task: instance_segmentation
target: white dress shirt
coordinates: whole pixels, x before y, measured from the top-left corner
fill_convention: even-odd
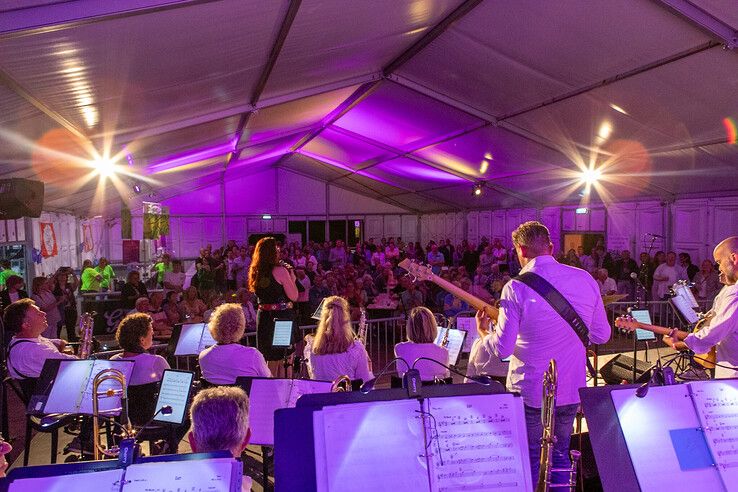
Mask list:
[[[669,289],[677,280],[677,271],[675,266],[670,266],[666,263],[661,263],[655,270],[653,275],[654,279],[653,283],[652,292],[654,300],[661,300],[667,293]],[[656,277],[664,277],[668,280],[657,280]]]
[[[601,295],[605,295],[612,291],[617,292],[618,290],[615,280],[610,277],[607,277],[604,282],[598,279],[597,278],[597,283],[599,287],[600,293]]]
[[[304,353],[307,362],[308,372],[311,379],[328,381],[332,381],[341,376],[346,375],[353,380],[362,378],[365,382],[374,377],[372,373],[369,369],[369,358],[365,346],[358,340],[351,344],[346,352],[320,355],[313,353],[312,337],[307,337]]]
[[[236,343],[221,345],[214,345],[202,351],[199,356],[199,362],[203,378],[211,384],[234,384],[238,376],[249,376],[272,377],[271,373],[262,354],[256,348],[244,346]]]
[[[541,408],[543,374],[548,370],[549,359],[555,359],[558,367],[558,381],[557,406],[579,403],[578,389],[586,384],[586,355],[584,346],[571,326],[538,294],[520,281],[513,279],[505,285],[502,292],[498,322],[494,332],[484,338],[486,349],[501,358],[511,357],[507,382],[508,390],[520,393],[527,406]],[[521,273],[529,271],[538,274],[555,287],[572,306],[589,329],[589,338],[592,343],[600,344],[608,341],[611,331],[597,284],[592,276],[584,270],[559,263],[550,255],[542,255],[533,259],[522,269]]]
[[[488,345],[484,343],[481,338],[477,338],[473,343],[470,354],[466,374],[467,378],[471,376],[486,375],[504,377],[507,375],[509,368],[509,362],[504,362],[495,354],[490,350]]]
[[[447,366],[449,362],[449,357],[448,350],[444,347],[431,343],[416,343],[408,341],[396,344],[394,350],[395,356],[404,359],[411,367],[417,358],[422,357],[430,358],[442,364]],[[433,381],[436,377],[445,378],[450,377],[450,371],[438,364],[428,361],[419,361],[414,367],[420,371],[421,381]],[[401,361],[396,365],[399,377],[403,377],[407,369]]]
[[[111,357],[110,360],[121,360],[134,361],[134,366],[128,384],[133,386],[157,382],[162,379],[164,370],[170,368],[168,362],[161,356],[144,352],[130,357],[123,357],[123,354],[117,354]]]
[[[7,362],[9,375],[14,379],[35,378],[39,378],[46,359],[77,359],[77,357],[69,354],[61,353],[58,348],[61,343],[61,339],[49,339],[42,336],[34,338],[23,338],[13,337],[10,342],[11,347]],[[23,342],[24,339],[29,342]]]
[[[699,354],[708,352],[713,346],[717,346],[717,362],[729,366],[738,367],[738,283],[733,285],[724,286],[714,300],[711,312],[714,312],[714,317],[709,321],[709,325],[692,334],[688,335],[684,341],[689,348]],[[715,378],[727,378],[738,377],[738,371],[717,366],[715,370]]]

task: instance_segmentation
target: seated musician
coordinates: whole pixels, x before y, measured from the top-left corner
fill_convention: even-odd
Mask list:
[[[438,327],[433,313],[427,307],[416,307],[410,311],[406,326],[407,341],[396,344],[394,350],[395,356],[403,359],[412,366],[413,362],[420,357],[430,358],[444,365],[449,365],[449,356],[447,348],[439,346],[434,343],[438,333]],[[422,381],[432,381],[437,378],[450,378],[450,371],[440,365],[429,361],[419,361],[415,367],[420,371]],[[402,377],[407,368],[400,362],[397,366],[399,376]]]
[[[238,343],[244,335],[245,325],[245,319],[241,305],[233,303],[227,303],[219,306],[215,309],[208,324],[208,328],[212,336],[216,340],[217,344],[204,350],[199,356],[199,362],[203,378],[208,382],[214,384],[234,384],[238,376],[251,376],[272,377],[271,373],[262,354],[256,348],[243,346]]]
[[[133,371],[128,383],[132,386],[140,385],[160,381],[163,375],[164,370],[171,367],[162,356],[148,353],[147,350],[151,348],[153,341],[154,331],[152,318],[148,314],[142,313],[132,313],[123,318],[119,324],[116,333],[116,339],[124,352],[113,356],[110,360],[127,360],[134,361]]]
[[[46,314],[36,306],[33,300],[25,298],[15,301],[4,310],[4,323],[6,328],[14,334],[8,345],[7,366],[9,374],[13,379],[24,380],[29,380],[28,388],[24,387],[24,392],[29,393],[27,389],[32,389],[32,385],[40,375],[46,359],[76,359],[76,356],[60,352],[66,347],[66,341],[59,339],[49,339],[40,335],[47,329]]]
[[[306,337],[305,357],[307,361],[308,371],[311,379],[332,381],[344,374],[353,380],[360,379],[367,381],[373,377],[369,367],[369,356],[363,343],[357,340],[351,327],[351,321],[348,302],[343,297],[333,296],[325,299],[321,312],[321,316],[315,336]]]
[[[190,409],[191,430],[188,434],[188,440],[193,452],[208,452],[224,450],[230,451],[235,458],[239,458],[248,444],[251,434],[249,426],[249,401],[247,395],[241,388],[233,387],[215,387],[201,390],[195,397]],[[251,491],[251,478],[243,475],[241,491]]]

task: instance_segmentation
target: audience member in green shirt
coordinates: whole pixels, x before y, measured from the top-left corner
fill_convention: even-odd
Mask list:
[[[115,277],[115,273],[108,261],[105,257],[101,257],[99,261],[98,265],[95,269],[100,275],[103,278],[100,282],[100,286],[103,291],[113,290],[114,285],[111,286],[111,282]]]
[[[173,271],[170,254],[163,254],[161,259],[162,261],[157,263],[152,267],[151,272],[157,272],[157,282],[159,285],[163,285],[164,277],[165,273]]]
[[[14,275],[19,275],[15,271],[11,269],[11,262],[8,260],[4,260],[0,262],[0,267],[3,269],[0,272],[0,289],[5,288],[7,278]]]
[[[81,281],[81,292],[96,292],[100,291],[101,285],[103,278],[101,274],[96,269],[92,267],[92,260],[84,260],[82,268]]]

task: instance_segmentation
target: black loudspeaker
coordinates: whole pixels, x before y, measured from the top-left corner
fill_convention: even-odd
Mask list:
[[[600,373],[605,382],[609,384],[619,384],[624,380],[630,383],[634,383],[633,378],[633,371],[634,359],[624,354],[618,354],[600,368]],[[640,360],[635,361],[636,367],[636,378],[635,383],[642,383],[648,381],[651,376],[651,363]]]
[[[11,219],[16,219],[24,217],[40,217],[42,211],[44,199],[44,183],[40,181],[35,181],[17,178],[0,180],[0,220]]]

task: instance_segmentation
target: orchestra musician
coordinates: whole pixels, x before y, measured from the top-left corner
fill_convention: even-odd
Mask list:
[[[716,246],[713,253],[714,258],[719,267],[719,281],[725,285],[715,298],[711,311],[714,315],[708,325],[694,333],[690,334],[672,329],[663,328],[669,333],[656,332],[663,335],[663,339],[666,344],[678,350],[684,350],[689,349],[697,353],[706,353],[713,347],[717,347],[716,355],[718,365],[715,369],[715,378],[738,378],[738,319],[738,236],[733,236],[725,239]]]
[[[522,281],[513,279],[503,288],[497,325],[490,331],[490,318],[480,312],[477,316],[478,329],[483,337],[483,349],[489,357],[495,356],[503,359],[511,356],[506,386],[511,391],[520,393],[524,401],[533,481],[537,480],[543,428],[541,418],[543,376],[551,359],[555,359],[558,367],[558,391],[555,412],[555,427],[556,443],[554,447],[553,468],[565,468],[570,466],[568,455],[570,437],[579,402],[578,389],[586,384],[586,349],[570,324],[554,310],[551,305]],[[522,223],[512,234],[512,241],[522,268],[521,273],[532,271],[549,282],[571,305],[589,329],[589,340],[593,343],[605,343],[610,337],[611,329],[607,319],[598,285],[592,276],[584,270],[558,263],[552,255],[553,248],[548,229],[538,221]],[[556,483],[568,482],[566,475],[554,473],[552,479]]]
[[[133,369],[128,384],[133,386],[146,384],[162,380],[164,370],[170,368],[169,364],[162,356],[148,353],[153,344],[154,330],[153,321],[150,315],[145,313],[131,313],[124,317],[120,322],[116,331],[116,339],[124,353],[113,355],[110,360],[127,360],[134,361]]]
[[[304,354],[307,361],[308,371],[311,379],[325,380],[332,381],[343,375],[348,376],[351,380],[361,379],[366,382],[374,377],[369,368],[369,356],[363,343],[355,338],[351,325],[351,320],[348,302],[344,298],[337,296],[332,296],[325,299],[321,312],[321,316],[315,336],[307,336]]]
[[[66,341],[59,339],[49,339],[42,336],[48,325],[45,313],[37,307],[33,300],[26,298],[15,301],[4,310],[4,322],[6,329],[14,334],[8,345],[7,366],[9,374],[13,379],[19,380],[25,393],[30,395],[36,380],[40,375],[46,359],[76,359],[77,357],[62,352],[66,345]]]
[[[438,329],[435,317],[429,309],[423,306],[414,308],[410,311],[406,325],[406,331],[407,341],[396,344],[394,350],[395,356],[403,359],[411,365],[418,357],[425,357],[436,361],[445,366],[449,364],[449,354],[447,348],[434,344],[438,334]],[[418,362],[416,366],[423,381],[432,381],[438,378],[450,378],[450,371],[438,364],[423,360]],[[403,364],[398,364],[397,368],[399,377],[402,377],[407,369]]]

